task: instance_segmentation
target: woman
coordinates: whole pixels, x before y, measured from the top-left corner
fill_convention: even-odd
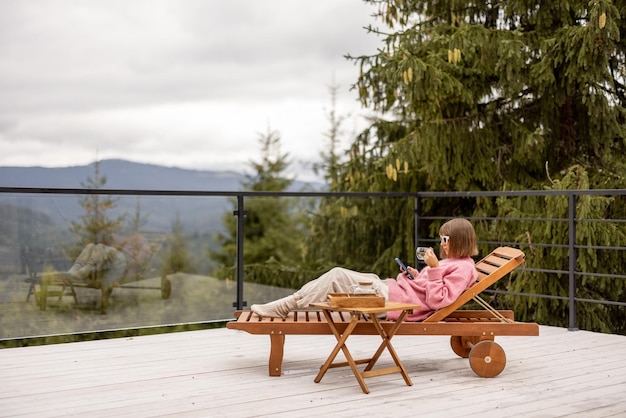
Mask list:
[[[128,237],[119,239],[115,246],[91,243],[86,245],[68,272],[73,278],[85,281],[96,280],[101,281],[103,287],[109,288],[117,284],[125,276],[135,275],[147,261],[152,253],[147,240],[141,235],[136,233]]]
[[[441,245],[441,262],[437,257],[431,247],[426,253],[424,259],[427,266],[420,271],[408,266],[409,271],[416,278],[412,281],[403,271],[394,279],[381,280],[378,276],[372,273],[362,273],[338,267],[332,269],[318,278],[305,284],[302,288],[292,295],[263,305],[252,305],[251,310],[260,316],[285,318],[292,310],[307,308],[310,303],[326,301],[328,293],[350,293],[360,282],[371,281],[379,294],[388,301],[418,304],[422,306],[406,317],[406,321],[420,321],[435,311],[449,305],[465,290],[478,279],[474,261],[471,257],[478,254],[475,231],[470,222],[461,218],[455,218],[443,224],[440,229]],[[398,318],[400,312],[392,311],[387,314],[387,319],[394,320]]]

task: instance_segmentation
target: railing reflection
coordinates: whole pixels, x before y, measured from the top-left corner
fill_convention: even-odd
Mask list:
[[[495,292],[521,297],[544,298],[567,301],[569,308],[568,327],[577,329],[576,305],[582,303],[626,307],[625,301],[577,297],[578,278],[582,276],[624,281],[626,276],[619,273],[586,271],[577,265],[577,252],[582,251],[613,251],[623,260],[626,247],[616,245],[585,245],[577,240],[577,227],[583,223],[607,223],[618,225],[626,224],[626,219],[577,219],[576,202],[582,196],[599,196],[614,197],[626,195],[626,190],[470,192],[365,193],[288,192],[232,192],[153,190],[5,188],[0,188],[1,229],[3,238],[0,244],[0,295],[1,327],[0,340],[77,333],[199,324],[230,319],[234,309],[246,308],[248,299],[259,301],[279,298],[291,290],[248,283],[245,276],[243,231],[247,200],[258,198],[310,199],[329,198],[405,199],[414,206],[415,246],[432,244],[432,239],[419,234],[422,224],[449,218],[451,214],[444,216],[423,216],[421,207],[430,199],[475,199],[492,198],[503,199],[561,197],[567,200],[568,210],[565,218],[479,217],[464,216],[475,222],[497,223],[502,222],[555,222],[567,224],[567,242],[532,242],[532,248],[567,248],[567,259],[555,264],[568,267],[558,269],[524,268],[528,272],[567,275],[569,286],[567,296],[499,290]],[[115,289],[115,305],[105,316],[97,314],[98,292],[69,284],[48,295],[48,309],[43,311],[35,296],[42,297],[38,291],[43,273],[47,271],[67,271],[73,263],[66,251],[74,239],[68,231],[70,225],[80,219],[81,212],[76,200],[85,195],[98,195],[115,197],[118,214],[127,216],[151,241],[161,243],[147,275],[138,280]],[[237,229],[236,241],[237,255],[233,262],[235,274],[232,280],[219,280],[208,275],[213,267],[207,257],[207,248],[211,246],[214,233],[223,229],[223,218],[230,210]],[[183,272],[166,267],[172,248],[168,238],[181,223],[185,228],[185,253],[190,261]],[[479,243],[491,247],[500,245],[523,246],[514,236],[497,240],[484,240]],[[165,293],[163,283],[168,283],[172,287]],[[75,292],[74,297],[66,297],[67,290]]]

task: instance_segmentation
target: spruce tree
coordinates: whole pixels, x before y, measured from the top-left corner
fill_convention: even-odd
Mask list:
[[[171,233],[166,238],[166,246],[165,253],[163,256],[161,270],[164,275],[172,274],[178,272],[190,272],[190,265],[191,265],[187,248],[187,241],[184,234],[184,226],[180,218],[180,214],[176,212],[176,216],[171,226]]]
[[[380,18],[393,31],[371,30],[383,36],[383,47],[373,56],[352,57],[362,69],[356,85],[363,105],[381,113],[381,117],[358,141],[379,165],[378,181],[386,183],[387,173],[383,170],[399,158],[402,164],[407,161],[414,181],[404,185],[420,189],[449,190],[495,190],[503,188],[535,189],[546,184],[545,162],[555,174],[578,164],[589,171],[591,187],[622,187],[624,183],[624,164],[622,156],[626,150],[626,71],[626,44],[620,35],[626,31],[626,3],[622,1],[515,1],[497,2],[392,0],[380,2]]]
[[[265,197],[247,197],[244,202],[246,214],[244,221],[244,259],[246,280],[286,287],[298,287],[302,282],[303,271],[297,268],[303,257],[304,234],[302,214],[294,200],[287,198]],[[260,160],[249,162],[253,172],[247,175],[242,185],[246,191],[271,192],[284,192],[293,184],[293,179],[287,177],[286,172],[290,163],[288,154],[281,151],[281,138],[278,132],[268,129],[267,133],[259,135],[260,153]],[[216,275],[223,278],[231,278],[235,275],[233,266],[236,259],[236,222],[232,211],[225,214],[223,218],[225,232],[218,234],[217,240],[219,247],[217,251],[210,251],[210,258],[217,262],[218,268]],[[237,202],[233,202],[234,210]]]
[[[324,150],[320,152],[321,162],[314,166],[314,170],[315,174],[322,174],[328,186],[331,191],[336,190],[339,181],[338,176],[338,168],[341,158],[339,146],[342,133],[342,124],[348,116],[338,114],[336,103],[337,94],[339,87],[333,82],[329,89],[331,103],[331,107],[327,113],[327,119],[329,123],[329,128],[325,135],[327,141],[324,145]]]
[[[338,167],[337,191],[468,191],[520,189],[625,188],[626,168],[623,156],[626,150],[626,40],[626,1],[514,1],[496,2],[392,0],[377,2],[381,27],[369,26],[370,33],[380,37],[382,46],[373,55],[347,56],[360,67],[360,74],[354,86],[364,107],[374,111],[373,122],[354,141],[348,152],[349,160]],[[329,228],[314,230],[313,245],[327,244],[326,254],[336,254],[336,262],[381,272],[392,255],[411,254],[413,201],[397,199],[358,202],[342,199],[320,209],[316,225],[334,224],[336,234],[346,237],[340,241],[326,238]],[[563,202],[495,199],[431,199],[423,201],[420,214],[435,216],[493,216],[513,213],[519,217],[562,217]],[[527,266],[560,267],[548,263],[564,259],[557,249],[545,250],[535,258],[530,242],[563,244],[563,225],[494,222],[476,222],[479,239],[515,241],[527,252]],[[608,245],[623,241],[624,226],[582,222],[578,242]],[[577,200],[577,212],[593,220],[624,213],[624,200],[591,197]],[[567,305],[561,301],[532,300],[522,317],[563,325]],[[579,298],[594,294],[599,298],[623,300],[626,292],[620,280],[612,282],[585,277]],[[534,275],[533,291],[560,296],[568,293],[564,277]],[[608,315],[587,304],[579,304],[579,319],[586,328],[608,330]],[[601,266],[605,256],[595,250],[578,253],[577,266],[579,270]],[[435,238],[439,222],[423,224],[420,236]],[[602,269],[615,272],[620,262],[609,259]],[[516,282],[517,289],[527,289],[527,276]],[[351,209],[358,206],[358,217]]]
[[[110,196],[99,195],[97,191],[105,186],[107,181],[106,177],[100,173],[100,163],[97,159],[94,163],[94,176],[87,178],[86,182],[80,182],[84,189],[96,191],[96,193],[83,195],[79,199],[79,204],[83,207],[84,212],[79,221],[71,221],[69,230],[76,236],[77,241],[73,248],[68,250],[69,254],[74,260],[85,246],[90,243],[97,244],[114,245],[115,239],[115,235],[121,227],[125,216],[111,217],[110,213],[116,206],[116,200]]]

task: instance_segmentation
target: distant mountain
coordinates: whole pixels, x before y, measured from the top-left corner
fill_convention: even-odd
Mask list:
[[[102,188],[111,189],[136,190],[227,191],[241,191],[245,177],[243,173],[193,170],[130,162],[123,160],[114,159],[99,161],[100,175],[106,177],[106,183]],[[227,197],[163,197],[143,196],[138,199],[133,196],[123,196],[116,199],[116,211],[112,215],[124,214],[130,217],[134,215],[139,204],[141,213],[147,217],[147,228],[153,230],[169,230],[177,215],[187,230],[202,232],[222,229],[221,217],[232,208]],[[93,178],[95,174],[94,163],[88,165],[58,168],[30,167],[0,167],[0,187],[69,188],[82,188],[89,178]],[[83,213],[76,196],[44,195],[27,195],[9,196],[0,194],[0,204],[9,204],[40,212],[52,219],[55,224],[64,229],[74,220],[78,220]],[[299,182],[294,182],[290,190],[321,189],[323,185]]]
[[[169,190],[220,191],[242,191],[241,181],[245,180],[245,174],[234,172],[194,170],[131,162],[117,159],[99,161],[101,176],[105,176],[107,181],[104,187],[110,189]],[[88,177],[94,178],[94,163],[82,166],[65,167],[57,168],[35,167],[0,167],[0,187],[72,188],[82,188]],[[321,189],[322,185],[318,183],[307,183],[295,181],[290,190],[299,190],[305,187],[316,189]]]
[[[106,177],[106,183],[105,188],[116,189],[165,190],[237,191],[242,189],[241,182],[245,177],[241,173],[193,170],[130,162],[123,160],[113,159],[100,161],[100,174]],[[88,177],[94,178],[94,163],[88,165],[57,168],[33,167],[0,167],[0,186],[7,187],[75,188],[82,188]]]

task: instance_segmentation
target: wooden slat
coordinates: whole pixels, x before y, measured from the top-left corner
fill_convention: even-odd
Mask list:
[[[374,417],[445,416],[450,418],[474,416],[501,417],[525,416],[620,417],[626,409],[626,337],[542,326],[539,337],[502,337],[497,340],[507,353],[507,368],[494,379],[482,379],[473,374],[466,359],[458,358],[449,347],[449,336],[394,337],[393,344],[415,385],[408,386],[396,375],[373,377],[367,380],[370,394],[363,394],[352,374],[344,369],[331,369],[319,384],[312,381],[336,342],[333,336],[292,336],[288,338],[285,362],[289,367],[281,378],[269,377],[267,370],[267,338],[225,329],[218,329],[44,346],[0,349],[0,416],[28,418],[72,416],[87,417],[201,417],[212,416],[235,417],[311,417],[326,416],[341,417],[370,416]],[[348,345],[354,356],[367,357],[379,345],[380,336],[350,338]],[[393,366],[391,359],[381,358],[380,367]]]
[[[498,247],[492,252],[496,255],[507,258],[512,259],[516,259],[523,258],[524,254],[521,250],[510,247]]]
[[[405,322],[396,335],[426,335],[431,332],[435,335],[481,335],[485,332],[495,335],[523,335],[534,336],[538,335],[538,328],[537,324],[515,323],[502,323],[490,321],[494,316],[486,311],[474,310],[476,311],[456,311],[451,317],[451,321],[427,323],[421,322]],[[254,319],[250,321],[242,314],[238,320],[227,324],[228,328],[241,330],[254,334],[270,334],[275,333],[304,335],[308,334],[321,335],[331,335],[331,332],[323,316],[310,315],[314,312],[298,311],[291,313],[285,320],[278,318],[260,318],[255,315],[251,315]],[[371,321],[362,318],[354,331],[354,335],[378,335]],[[350,320],[349,314],[345,312],[333,312],[333,316],[339,330],[343,331]],[[394,322],[380,320],[381,325],[388,330],[393,326]],[[513,319],[513,311],[501,311],[505,317]],[[294,316],[301,318],[297,321],[293,320]],[[459,317],[466,321],[458,321]],[[303,320],[309,315],[309,320]]]
[[[516,249],[505,247],[499,247],[476,264],[482,267],[489,265],[485,260],[493,259],[493,257],[506,257],[506,261],[499,265],[497,269],[488,268],[489,274],[485,276],[480,276],[480,280],[469,289],[459,296],[456,301],[444,308],[434,313],[429,317],[424,320],[424,322],[436,322],[442,320],[456,310],[460,308],[480,293],[524,262],[524,253]]]
[[[494,252],[485,257],[482,261],[485,263],[491,264],[496,266],[500,266],[507,262],[507,261],[511,259],[512,258],[506,257],[506,258],[501,256]]]
[[[483,262],[481,262],[476,264],[476,269],[486,274],[490,274],[497,270],[497,269],[501,267],[500,265],[495,265]]]

